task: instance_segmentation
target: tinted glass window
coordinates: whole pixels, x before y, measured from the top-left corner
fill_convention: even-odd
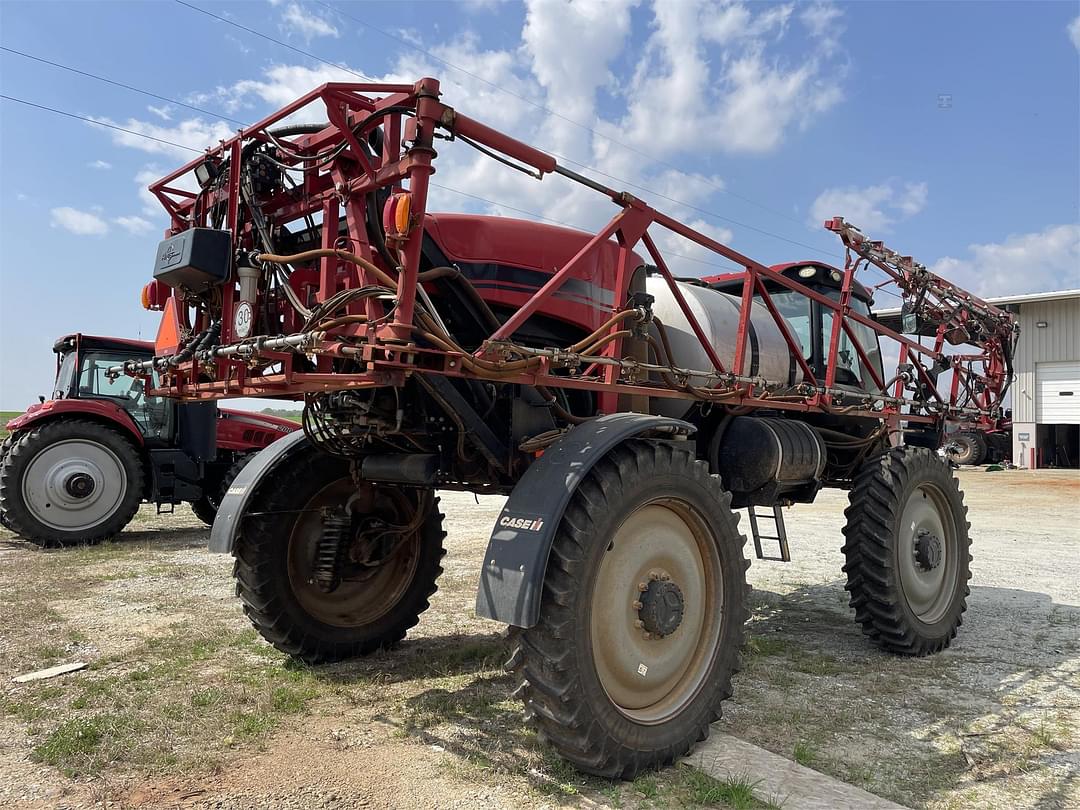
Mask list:
[[[167,399],[147,396],[144,384],[141,380],[125,375],[110,379],[107,373],[108,369],[132,358],[131,353],[105,352],[84,352],[81,356],[79,369],[78,396],[82,398],[104,398],[113,401],[129,413],[143,434],[148,437],[167,438],[169,433],[171,408]]]

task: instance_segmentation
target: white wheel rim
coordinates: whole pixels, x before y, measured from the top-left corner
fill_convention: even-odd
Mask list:
[[[36,455],[28,464],[21,486],[24,503],[34,518],[47,527],[60,531],[70,531],[90,529],[107,521],[124,501],[128,486],[126,472],[119,458],[109,448],[90,440],[70,439],[50,445]]]
[[[672,499],[658,499],[633,512],[614,534],[597,573],[592,597],[590,629],[594,662],[602,687],[621,713],[641,724],[659,724],[682,711],[697,695],[717,654],[723,621],[723,586],[719,559],[712,534],[702,518],[688,504]],[[638,626],[639,610],[634,603],[642,597],[641,590],[657,575],[679,586],[685,609],[677,628],[667,636],[648,635]]]
[[[904,594],[913,613],[925,624],[934,624],[945,616],[953,599],[959,561],[956,528],[951,518],[944,495],[934,485],[924,484],[915,488],[906,502],[900,519],[897,551],[901,584]],[[936,538],[939,551],[933,567],[928,568],[918,562],[916,552],[921,534]]]

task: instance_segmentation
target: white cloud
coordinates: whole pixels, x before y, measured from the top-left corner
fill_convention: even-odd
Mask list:
[[[1002,243],[970,244],[965,258],[944,257],[929,267],[932,271],[981,296],[991,296],[1068,289],[1080,287],[1080,224],[1052,225],[1038,232],[1008,236]]]
[[[329,21],[305,8],[299,3],[294,2],[287,5],[282,15],[282,28],[288,32],[298,34],[308,41],[315,37],[324,36],[339,37],[339,32]]]
[[[927,183],[905,183],[902,187],[891,181],[865,188],[845,187],[827,189],[820,194],[810,206],[810,226],[816,228],[821,226],[822,222],[835,216],[841,216],[870,236],[888,231],[895,222],[912,217],[922,211],[926,204],[928,196]]]
[[[90,168],[101,170],[108,170],[112,168],[112,164],[103,160],[99,159],[86,164]]]
[[[696,151],[763,153],[775,150],[792,130],[804,129],[842,99],[843,66],[832,62],[814,29],[793,57],[772,52],[776,42],[784,37],[792,6],[766,6],[737,3],[656,2],[654,6],[654,30],[646,42],[636,73],[625,91],[629,109],[619,128],[608,129],[614,137],[618,132],[638,148],[673,155]],[[687,137],[690,126],[703,137]],[[714,45],[732,46],[716,51]],[[668,125],[675,122],[686,122],[686,126]]]
[[[134,216],[123,216],[114,218],[113,222],[126,230],[133,235],[140,235],[156,230],[153,223],[141,217],[132,215]]]
[[[167,121],[172,119],[172,113],[173,107],[169,104],[165,104],[160,106],[148,105],[147,107],[148,111],[162,119]]]
[[[201,150],[231,136],[233,132],[229,125],[221,121],[204,121],[201,117],[181,121],[173,126],[163,126],[131,118],[119,124],[108,118],[95,118],[98,122],[121,127],[147,137],[116,130],[110,130],[113,139],[116,144],[141,150],[146,152],[172,155],[186,162],[194,156],[190,149]]]
[[[95,214],[68,207],[51,208],[51,226],[62,228],[76,235],[103,235],[107,233],[109,228],[107,222]]]
[[[1075,47],[1080,51],[1080,16],[1078,16],[1068,25],[1067,30],[1070,38]]]
[[[844,29],[841,23],[843,15],[839,8],[829,3],[819,2],[804,7],[799,16],[800,21],[812,36],[819,40],[828,53],[832,53],[836,48]]]

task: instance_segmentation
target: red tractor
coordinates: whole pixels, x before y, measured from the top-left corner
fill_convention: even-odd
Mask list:
[[[216,408],[214,403],[185,404],[149,394],[141,380],[109,378],[107,368],[132,356],[153,357],[153,343],[72,333],[55,342],[57,372],[53,394],[6,424],[9,434],[0,451],[0,517],[5,526],[34,543],[57,546],[95,542],[119,533],[132,519],[141,501],[159,506],[189,501],[197,517],[211,525],[224,490],[253,453],[300,427],[297,423],[265,415]]]
[[[305,396],[304,429],[267,447],[238,475],[219,506],[210,548],[234,555],[237,592],[252,623],[276,648],[310,662],[336,661],[395,644],[416,624],[437,584],[445,536],[436,489],[508,494],[481,565],[476,611],[513,628],[510,662],[529,721],[563,756],[591,774],[625,777],[670,763],[707,735],[731,689],[748,609],[744,544],[735,509],[748,508],[758,558],[766,557],[759,520],[775,521],[782,560],[789,559],[780,507],[813,501],[823,486],[851,490],[844,545],[848,591],[856,619],[872,642],[897,655],[930,655],[950,645],[965,612],[970,574],[967,511],[951,469],[936,453],[946,419],[984,425],[999,417],[1017,334],[1013,318],[837,219],[825,223],[847,248],[842,269],[812,261],[770,268],[637,200],[562,166],[554,157],[485,126],[442,102],[439,81],[427,78],[410,85],[327,83],[150,185],[172,219],[143,300],[164,313],[154,359],[118,363],[109,374],[137,376],[161,394],[193,402],[257,395]],[[473,148],[541,181],[555,175],[593,190],[616,211],[596,234],[496,217],[428,212],[427,193],[439,150]],[[656,241],[672,232],[740,268],[734,277],[674,278]],[[911,325],[887,330],[869,311],[875,289],[887,285],[910,306]],[[879,342],[899,343],[899,366],[886,373]],[[289,126],[288,119],[323,109],[327,123]]]

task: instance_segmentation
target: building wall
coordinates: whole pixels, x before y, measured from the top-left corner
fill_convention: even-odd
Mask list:
[[[1021,331],[1014,366],[1018,376],[1013,385],[1013,422],[1034,423],[1036,410],[1035,369],[1036,363],[1045,362],[1080,360],[1080,297],[1057,301],[1024,303],[1020,305],[1019,320]],[[1049,325],[1045,328],[1036,328],[1035,323],[1045,320]]]
[[[1013,428],[1013,462],[1022,467],[1030,466],[1033,455],[1037,457],[1038,449],[1036,419],[1036,364],[1042,362],[1080,360],[1080,297],[1062,300],[1020,304],[1019,319],[1021,332],[1014,364],[1017,377],[1012,390]],[[1038,328],[1035,324],[1040,321],[1047,321],[1047,328]]]

